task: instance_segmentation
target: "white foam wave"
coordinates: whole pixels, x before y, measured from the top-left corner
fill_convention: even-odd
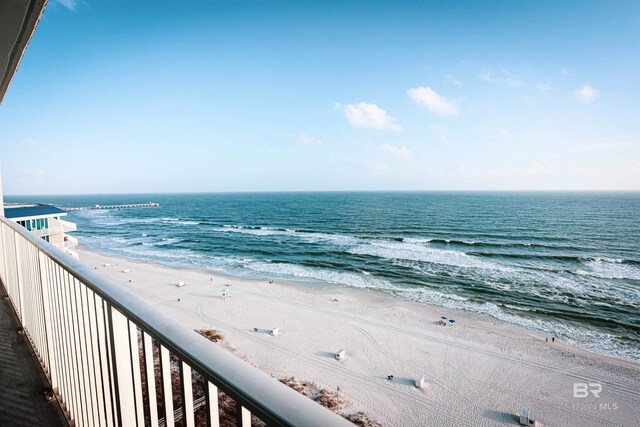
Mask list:
[[[164,223],[172,224],[191,225],[198,225],[201,223],[197,221],[187,220],[182,220],[179,218],[165,217],[160,220]]]
[[[109,215],[102,215],[98,216],[89,217],[90,221],[99,226],[105,226],[109,227],[130,224],[146,224],[155,223],[161,221],[157,218],[120,218],[115,216]]]
[[[228,226],[226,225],[221,228],[214,229],[212,230],[216,232],[245,234],[259,236],[285,235],[290,234],[294,234],[285,231],[273,229],[265,228],[251,228]]]
[[[512,269],[506,266],[483,260],[460,251],[437,249],[412,243],[384,242],[372,242],[367,244],[361,244],[349,249],[349,252],[354,254],[374,256],[393,260],[397,259],[430,263],[449,265],[458,267],[497,270],[512,272]]]
[[[391,285],[386,281],[354,273],[340,272],[332,270],[316,268],[311,268],[293,264],[285,263],[272,263],[257,262],[245,264],[245,267],[257,272],[272,274],[295,279],[301,279],[314,280],[334,284],[344,285],[357,288],[391,289]]]
[[[236,233],[260,236],[285,236],[302,240],[309,243],[324,242],[330,242],[340,246],[357,244],[358,239],[351,236],[323,233],[315,233],[302,231],[298,231],[293,229],[282,229],[267,227],[259,227],[225,225],[212,231],[227,233]]]
[[[588,275],[608,279],[621,279],[640,280],[640,269],[639,267],[623,263],[623,260],[617,259],[597,258],[597,259],[585,262],[585,264],[590,270],[580,270],[576,273],[583,275]]]
[[[162,238],[162,241],[153,244],[157,246],[162,246],[174,244],[175,243],[180,242],[180,239],[176,238]]]
[[[403,241],[409,243],[420,244],[429,243],[434,239],[426,238],[404,238]]]

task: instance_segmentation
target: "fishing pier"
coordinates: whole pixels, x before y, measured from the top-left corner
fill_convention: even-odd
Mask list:
[[[153,202],[148,203],[128,204],[106,205],[100,205],[98,204],[89,206],[75,207],[65,207],[61,209],[68,211],[91,210],[114,210],[135,208],[154,207],[160,207],[159,203]]]

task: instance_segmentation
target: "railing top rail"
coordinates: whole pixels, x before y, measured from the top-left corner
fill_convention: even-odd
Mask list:
[[[0,216],[0,222],[8,226],[36,247],[43,253],[153,337],[206,378],[269,425],[289,425],[330,426],[353,425],[346,420],[295,391],[225,350],[211,343],[189,328],[172,320],[163,313],[122,286],[100,275],[92,269],[54,247],[17,224]]]

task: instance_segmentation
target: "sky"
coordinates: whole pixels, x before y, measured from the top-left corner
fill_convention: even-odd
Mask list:
[[[182,192],[371,190],[640,190],[640,1],[347,1],[142,1],[50,0],[0,109],[0,162],[5,195]]]

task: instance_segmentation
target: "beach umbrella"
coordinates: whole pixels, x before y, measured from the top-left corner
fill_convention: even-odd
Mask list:
[[[455,323],[455,320],[451,319],[448,321],[452,324]]]
[[[440,318],[443,320],[447,320],[447,317],[443,316]]]

